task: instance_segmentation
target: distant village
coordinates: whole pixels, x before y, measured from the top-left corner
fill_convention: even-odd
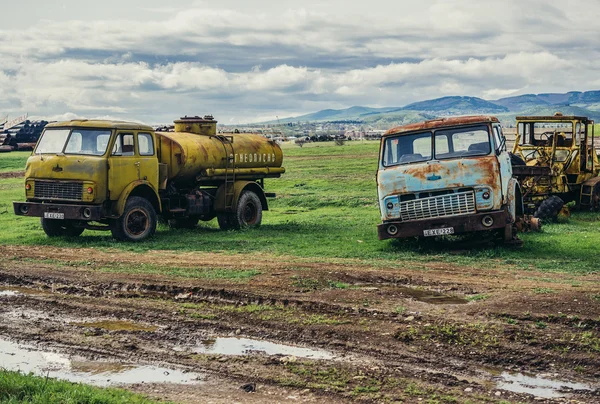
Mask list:
[[[219,125],[219,131],[225,133],[229,133],[237,131],[241,133],[259,133],[268,138],[278,141],[309,142],[339,140],[371,140],[380,139],[385,130],[377,129],[363,123],[355,121],[339,121],[335,122],[300,122],[281,124],[268,124],[240,126]]]

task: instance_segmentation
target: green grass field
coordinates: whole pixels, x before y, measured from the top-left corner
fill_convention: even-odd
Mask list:
[[[354,259],[380,266],[396,267],[410,262],[418,271],[420,262],[441,261],[482,268],[509,266],[521,269],[535,268],[551,272],[569,272],[575,274],[597,272],[600,268],[600,253],[597,246],[600,242],[600,213],[575,213],[567,223],[546,225],[542,233],[523,234],[524,246],[517,250],[496,246],[465,248],[464,244],[459,248],[450,243],[421,245],[412,240],[378,241],[375,227],[380,222],[375,180],[379,142],[355,142],[338,147],[330,143],[308,144],[301,148],[294,145],[284,145],[284,165],[287,171],[281,178],[266,181],[267,192],[277,192],[277,198],[270,202],[270,210],[263,213],[263,224],[259,229],[221,232],[215,221],[204,223],[194,230],[173,230],[162,224],[152,240],[138,244],[120,243],[113,240],[108,232],[85,231],[82,237],[74,239],[48,239],[42,231],[38,219],[14,216],[11,201],[24,199],[23,179],[0,179],[0,244],[10,244],[79,247],[114,248],[135,252],[151,250],[216,251],[228,253],[242,253],[251,252],[300,257],[309,257],[326,262],[341,259]],[[0,155],[0,172],[23,170],[28,153],[10,153]]]
[[[24,375],[17,372],[5,371],[0,371],[0,402],[6,404],[26,403],[37,404],[80,404],[84,403],[105,404],[150,404],[158,402],[120,389],[102,389],[82,384],[78,384],[30,375]]]

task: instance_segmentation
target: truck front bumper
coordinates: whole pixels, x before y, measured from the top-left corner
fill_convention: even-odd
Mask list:
[[[62,219],[67,220],[98,221],[104,217],[102,205],[81,205],[69,204],[49,203],[27,202],[13,202],[14,211],[16,215],[38,217],[47,217],[46,213],[55,214],[59,214]],[[56,215],[53,215],[56,219]]]
[[[441,217],[429,219],[401,222],[403,221],[388,221],[378,225],[378,236],[380,240],[395,238],[402,238],[418,236],[425,236],[425,230],[453,228],[453,234],[490,230],[503,228],[512,221],[506,210],[489,212],[472,214],[461,216]],[[484,225],[484,222],[489,225]]]

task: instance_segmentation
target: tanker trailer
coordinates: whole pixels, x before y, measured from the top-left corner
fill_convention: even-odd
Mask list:
[[[199,220],[207,221],[217,217],[220,228],[225,230],[260,226],[263,211],[268,209],[267,196],[275,196],[264,192],[264,178],[277,178],[286,170],[282,167],[283,153],[276,143],[258,134],[231,134],[217,133],[216,122],[211,115],[203,117],[185,117],[175,121],[175,132],[155,132],[150,126],[119,121],[79,120],[54,123],[47,125],[27,163],[25,179],[26,202],[13,202],[15,214],[40,217],[43,230],[49,236],[79,236],[85,229],[110,230],[118,240],[139,241],[152,236],[156,230],[157,217],[162,217],[174,228],[190,228],[196,226]]]

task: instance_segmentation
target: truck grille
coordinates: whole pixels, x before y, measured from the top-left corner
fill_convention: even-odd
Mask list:
[[[403,202],[400,202],[400,216],[403,221],[415,220],[475,213],[475,197],[473,191],[463,192],[412,200]]]
[[[76,201],[82,200],[83,182],[51,181],[40,181],[36,180],[34,187],[34,198],[51,199],[78,200]]]

